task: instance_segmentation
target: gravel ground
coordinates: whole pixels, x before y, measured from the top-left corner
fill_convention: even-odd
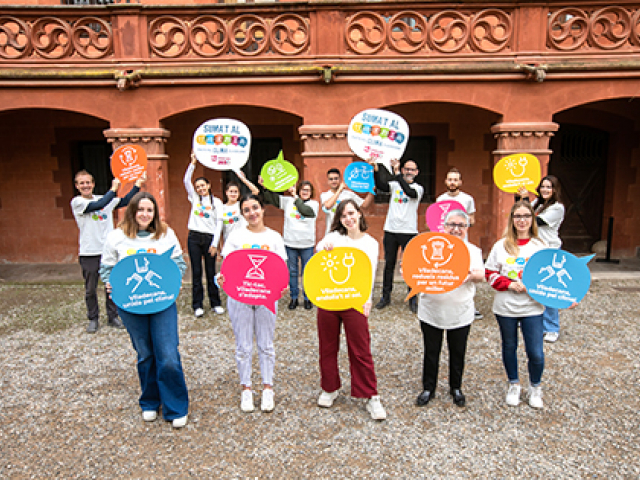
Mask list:
[[[420,388],[422,345],[418,321],[401,302],[404,288],[396,287],[391,307],[373,313],[370,322],[379,388],[389,418],[384,422],[371,421],[362,400],[349,398],[348,364],[343,344],[340,361],[344,387],[332,410],[315,406],[319,390],[315,311],[296,310],[292,315],[286,308],[289,299],[281,300],[276,333],[276,411],[245,414],[239,410],[240,393],[235,366],[233,334],[227,316],[208,312],[201,320],[192,318],[186,293],[179,298],[182,357],[191,399],[190,419],[186,428],[174,431],[168,422],[143,423],[137,403],[139,393],[134,353],[126,333],[103,326],[95,336],[84,333],[82,285],[0,285],[0,478],[355,478],[517,478],[640,478],[638,419],[640,372],[639,355],[640,279],[597,279],[579,308],[561,313],[562,334],[558,343],[545,345],[546,367],[543,379],[545,410],[536,412],[525,401],[517,408],[505,406],[506,380],[500,356],[499,332],[491,310],[492,293],[487,285],[481,285],[476,301],[485,318],[474,323],[470,335],[463,389],[467,396],[467,408],[456,408],[448,395],[447,349],[443,353],[437,398],[423,409],[413,405]],[[526,364],[520,363],[523,386],[527,386]],[[254,383],[259,386],[258,361],[254,361]]]

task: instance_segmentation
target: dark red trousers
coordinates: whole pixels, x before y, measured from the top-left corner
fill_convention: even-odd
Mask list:
[[[319,358],[321,377],[321,388],[328,393],[338,390],[341,386],[338,363],[338,357],[340,342],[341,325],[344,324],[350,365],[351,379],[351,396],[358,398],[370,398],[377,395],[377,382],[370,345],[370,337],[367,317],[353,309],[341,311],[329,311],[318,308],[317,322],[320,352]]]

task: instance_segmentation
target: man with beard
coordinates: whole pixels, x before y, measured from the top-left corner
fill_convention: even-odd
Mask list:
[[[473,197],[461,191],[460,187],[462,184],[461,174],[457,168],[453,167],[448,172],[445,180],[445,184],[447,188],[447,192],[444,193],[437,198],[436,202],[446,201],[451,200],[459,202],[464,208],[469,218],[471,227],[475,222],[475,203]]]
[[[383,246],[385,257],[385,262],[382,297],[376,305],[376,309],[382,309],[390,304],[390,297],[393,286],[393,279],[399,246],[403,250],[409,241],[418,234],[417,223],[417,213],[419,204],[425,189],[414,181],[419,172],[416,161],[406,160],[401,166],[399,160],[391,160],[391,166],[395,175],[390,174],[386,167],[382,167],[373,160],[369,161],[374,168],[374,176],[377,190],[391,193],[389,208],[384,226]],[[410,308],[413,313],[417,313],[417,299],[414,295],[410,300]]]

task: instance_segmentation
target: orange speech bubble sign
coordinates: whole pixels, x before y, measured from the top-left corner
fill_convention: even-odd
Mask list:
[[[403,257],[402,266],[404,280],[411,289],[405,301],[418,293],[439,294],[451,291],[461,285],[468,276],[470,264],[470,257],[468,249],[463,240],[454,236],[436,232],[430,232],[421,234],[413,238],[406,246]]]
[[[147,158],[146,151],[142,147],[135,145],[123,145],[115,150],[111,157],[111,169],[114,176],[120,180],[123,184],[135,181],[143,174],[147,167]]]
[[[516,193],[523,185],[528,191],[537,195],[536,188],[540,182],[541,176],[541,172],[539,160],[533,155],[525,153],[517,153],[505,157],[498,161],[493,170],[493,174],[494,182],[499,189],[509,193]]]

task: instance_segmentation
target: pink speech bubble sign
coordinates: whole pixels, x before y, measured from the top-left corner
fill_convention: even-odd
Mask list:
[[[224,291],[232,298],[243,303],[253,305],[263,305],[275,314],[276,303],[289,283],[289,275],[287,266],[281,257],[273,252],[261,249],[241,249],[233,252],[225,257],[220,270],[221,274],[224,275]]]
[[[432,204],[426,211],[426,222],[430,231],[443,233],[444,231],[443,225],[445,216],[449,211],[458,209],[466,212],[466,211],[462,204],[454,200],[447,200]]]

